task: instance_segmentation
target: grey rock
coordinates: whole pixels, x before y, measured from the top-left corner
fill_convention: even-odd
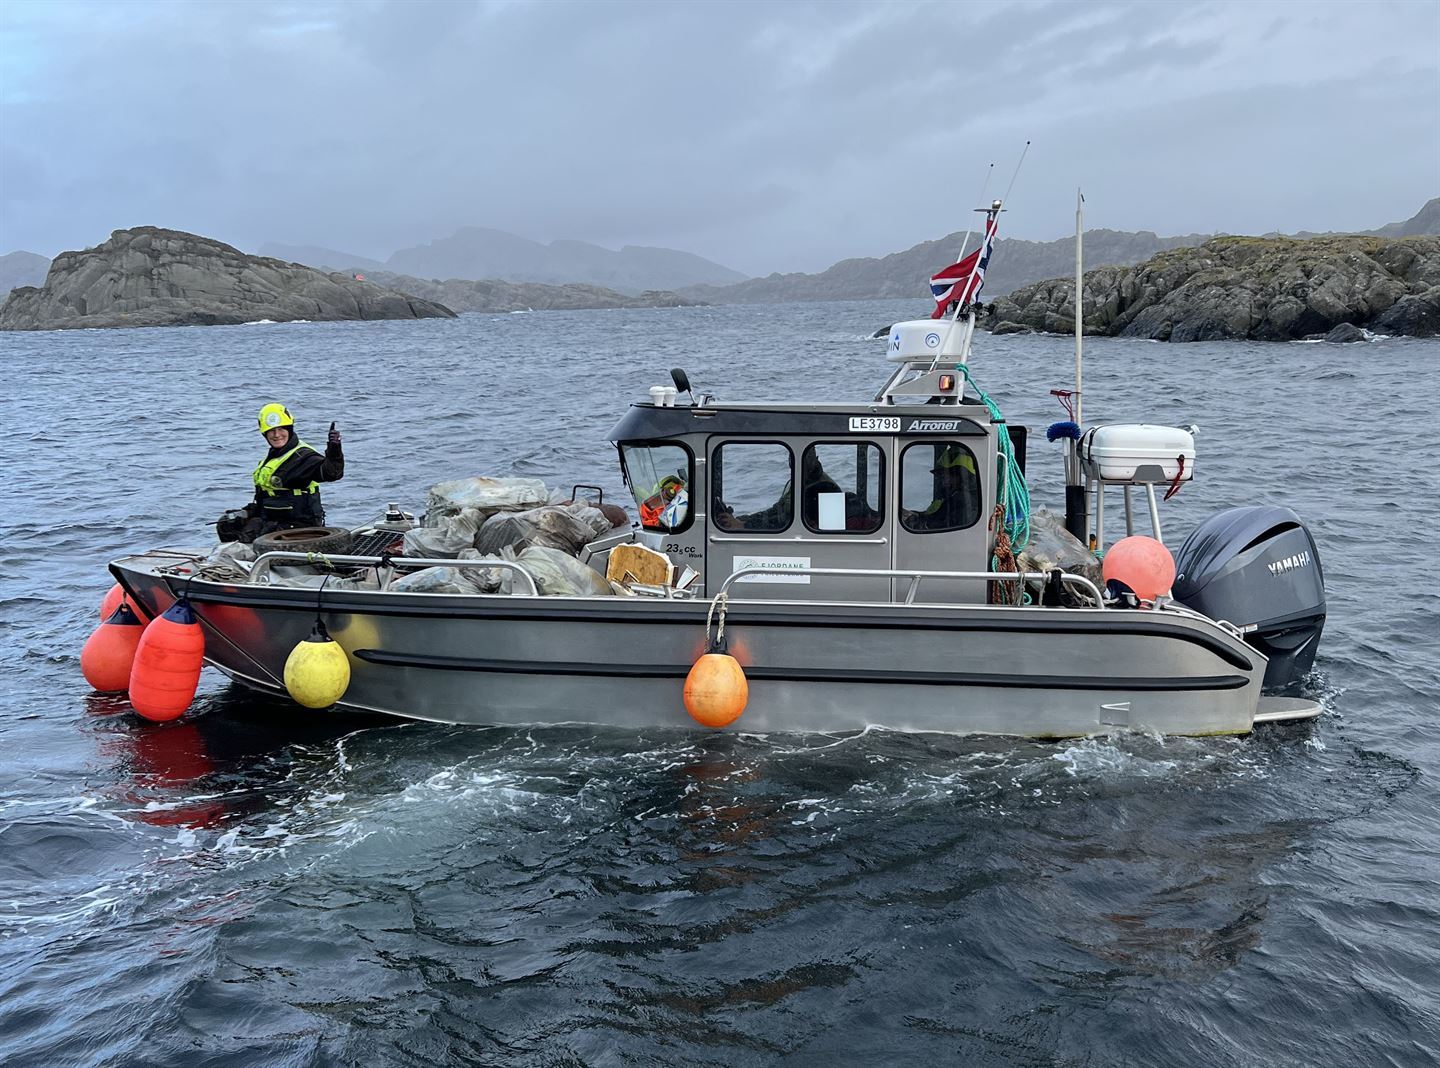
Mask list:
[[[1370,327],[1373,332],[1381,334],[1420,337],[1440,336],[1440,286],[1432,286],[1422,292],[1406,296],[1374,319]]]
[[[1332,343],[1352,343],[1366,341],[1367,333],[1361,328],[1349,323],[1342,323],[1333,328],[1323,337],[1324,341]]]
[[[456,313],[439,304],[344,276],[245,254],[222,242],[178,231],[149,227],[115,231],[105,243],[84,251],[60,253],[52,263],[44,286],[15,289],[0,309],[0,330],[29,330],[148,326],[237,324],[266,319],[276,321],[306,320],[318,321],[453,317]]]
[[[1423,236],[1394,239],[1360,236],[1330,236],[1306,239],[1218,237],[1197,247],[1169,250],[1135,266],[1100,267],[1084,275],[1085,331],[1094,334],[1180,342],[1234,339],[1287,340],[1324,335],[1343,323],[1378,332],[1422,336],[1440,334],[1436,294],[1440,276],[1440,237]],[[1016,324],[1039,331],[1067,333],[1074,329],[1074,279],[1060,278],[1034,283],[997,300],[990,322]]]
[[[1012,334],[1027,334],[1035,332],[1030,327],[1017,323],[1005,320],[996,323],[990,328],[992,333],[997,335]]]

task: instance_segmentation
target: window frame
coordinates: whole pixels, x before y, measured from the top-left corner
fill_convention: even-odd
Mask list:
[[[899,478],[899,491],[897,495],[897,518],[900,528],[908,534],[921,535],[952,533],[971,529],[982,520],[986,512],[984,483],[981,474],[983,462],[968,443],[955,439],[924,439],[907,442],[901,449],[897,461],[897,471]],[[906,484],[905,459],[911,449],[919,447],[933,448],[959,446],[965,449],[972,459],[975,469],[973,473],[976,483],[977,508],[975,518],[968,523],[952,526],[923,529],[911,528],[906,521],[904,504]]]
[[[725,438],[712,445],[709,451],[708,461],[709,479],[707,513],[708,523],[713,532],[721,534],[752,535],[777,535],[789,531],[795,524],[799,511],[795,506],[795,484],[797,468],[797,459],[794,448],[786,440],[766,438]],[[717,493],[724,480],[723,464],[719,459],[721,451],[728,445],[750,446],[755,445],[774,445],[783,448],[788,455],[790,471],[789,482],[792,494],[790,519],[786,525],[777,529],[766,529],[744,528],[728,529],[720,526],[715,520],[717,503],[724,503],[719,501]],[[716,477],[716,470],[720,470],[720,477]]]
[[[858,537],[872,536],[884,528],[888,516],[886,496],[886,451],[878,440],[868,438],[857,437],[845,439],[818,439],[806,445],[801,455],[798,470],[803,473],[806,454],[818,446],[830,446],[869,445],[879,452],[879,516],[875,526],[865,530],[827,530],[811,525],[805,515],[803,486],[800,495],[800,506],[797,511],[802,525],[808,532],[819,535],[841,537],[847,536]]]
[[[641,529],[649,533],[669,536],[682,534],[693,526],[697,509],[695,505],[695,494],[691,492],[685,522],[675,528],[645,526],[640,509],[640,502],[636,497],[633,480],[625,452],[627,448],[652,448],[662,446],[673,446],[682,449],[686,455],[688,467],[686,483],[687,491],[695,486],[696,459],[693,449],[682,439],[671,438],[628,440],[616,443],[620,458],[623,478],[637,509],[637,519]]]

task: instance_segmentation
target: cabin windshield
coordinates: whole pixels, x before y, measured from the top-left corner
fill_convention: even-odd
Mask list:
[[[639,512],[642,527],[649,531],[671,533],[682,531],[690,525],[691,515],[689,488],[693,482],[693,457],[688,448],[675,441],[621,445],[622,464]]]

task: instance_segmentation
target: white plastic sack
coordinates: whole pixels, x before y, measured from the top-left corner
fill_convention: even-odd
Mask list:
[[[432,525],[440,518],[457,514],[467,509],[474,509],[482,513],[482,519],[499,511],[520,511],[544,505],[550,499],[545,483],[537,479],[517,478],[495,478],[476,476],[441,482],[430,487],[427,498],[427,523]]]
[[[455,514],[442,517],[433,526],[412,528],[404,533],[403,540],[403,554],[410,557],[447,559],[458,558],[463,550],[474,548],[477,535],[484,520],[483,514],[477,509],[467,508]]]
[[[605,596],[614,595],[609,582],[593,569],[560,550],[544,546],[532,546],[519,554],[517,560],[534,578],[541,595],[571,596]]]
[[[583,520],[571,506],[547,506],[520,512],[499,513],[487,519],[475,540],[475,547],[483,554],[493,554],[508,546],[520,552],[532,546],[546,546],[559,549],[572,556],[597,535],[593,525]],[[602,521],[604,517],[595,509],[587,509]]]
[[[1048,571],[1057,567],[1068,573],[1084,576],[1103,589],[1100,564],[1089,550],[1064,527],[1062,518],[1043,508],[1037,508],[1030,515],[1030,538],[1027,547],[1018,556],[1017,563],[1020,571]],[[1089,600],[1080,597],[1067,586],[1064,597],[1067,604],[1080,604]],[[1038,600],[1039,584],[1031,582],[1032,593]]]
[[[430,567],[400,577],[390,584],[389,590],[397,592],[417,592],[467,594],[477,591],[462,579],[462,569],[447,567]]]

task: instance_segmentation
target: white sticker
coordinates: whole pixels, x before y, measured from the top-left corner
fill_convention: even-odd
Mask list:
[[[895,433],[900,431],[900,417],[891,417],[869,416],[865,417],[849,417],[849,432],[872,433]]]
[[[733,572],[749,567],[765,567],[798,570],[811,567],[811,557],[747,556],[737,555],[734,560]],[[807,573],[791,575],[768,573],[750,575],[737,579],[737,583],[771,583],[810,584],[810,577]]]

